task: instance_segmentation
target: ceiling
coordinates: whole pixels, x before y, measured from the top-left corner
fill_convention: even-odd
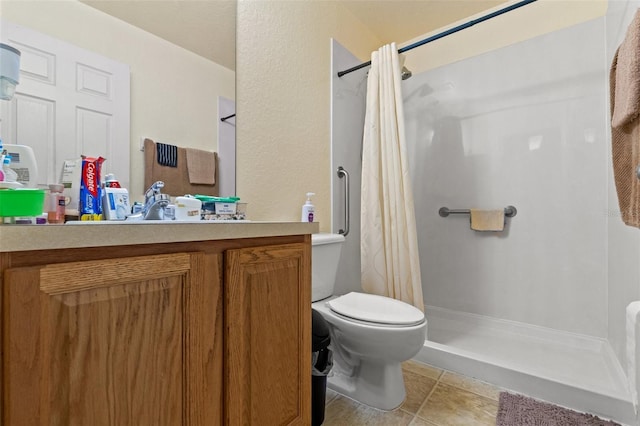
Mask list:
[[[160,37],[230,69],[235,70],[236,10],[236,0],[79,0],[84,3]]]
[[[160,37],[235,71],[235,56],[236,0],[79,0],[84,3]],[[508,2],[504,0],[341,0],[342,4],[364,23],[384,44],[394,41],[400,43],[410,40],[437,29]]]
[[[344,0],[340,2],[357,17],[385,44],[393,42],[400,44],[421,36],[425,34],[507,2],[507,0],[370,0]]]

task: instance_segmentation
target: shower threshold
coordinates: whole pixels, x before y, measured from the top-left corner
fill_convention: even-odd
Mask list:
[[[436,367],[456,372],[485,381],[506,389],[579,411],[586,412],[627,424],[631,424],[636,420],[624,373],[607,340],[532,325],[450,310],[428,305],[425,309],[428,322],[428,339],[415,359]]]

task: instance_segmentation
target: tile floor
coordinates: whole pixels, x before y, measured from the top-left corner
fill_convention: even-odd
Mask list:
[[[444,371],[415,361],[409,361],[403,364],[403,372],[407,394],[405,401],[398,409],[387,412],[372,408],[354,401],[331,390],[327,390],[324,426],[344,425],[355,426],[359,425],[410,426],[474,426],[495,425],[500,389],[492,385],[448,371]]]

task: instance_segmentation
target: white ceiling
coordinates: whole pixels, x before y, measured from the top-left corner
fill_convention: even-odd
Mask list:
[[[235,58],[236,0],[80,0],[89,5],[233,70],[235,70]],[[393,41],[402,43],[437,29],[508,2],[504,0],[340,0],[342,4],[363,22],[385,44]]]

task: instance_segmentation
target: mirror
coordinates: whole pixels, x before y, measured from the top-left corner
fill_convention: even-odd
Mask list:
[[[231,127],[235,136],[234,122],[220,123],[221,113],[228,115],[229,104],[235,113],[235,1],[90,1],[56,1],[2,2],[2,19],[49,37],[46,41],[57,54],[23,55],[24,67],[29,68],[17,89],[17,101],[3,102],[0,135],[7,143],[23,143],[17,135],[34,139],[40,148],[38,154],[46,165],[41,184],[59,180],[62,162],[71,148],[89,156],[86,139],[91,139],[85,128],[89,125],[102,126],[103,134],[109,134],[113,143],[124,148],[112,149],[104,165],[108,168],[118,163],[126,163],[126,176],[117,176],[135,200],[144,193],[144,163],[141,142],[146,138],[185,147],[214,151],[219,151],[219,130]],[[113,121],[108,114],[89,106],[74,109],[68,114],[54,113],[61,103],[30,95],[24,90],[33,90],[36,83],[44,85],[63,79],[62,70],[56,75],[50,71],[69,53],[56,50],[56,41],[128,66],[129,82],[126,116],[130,118],[124,135],[110,128]],[[106,100],[118,87],[108,72],[87,73],[84,81],[90,89],[89,97],[98,103],[101,93]],[[40,113],[44,125],[34,130],[27,125],[12,126],[19,103],[37,99],[42,102],[28,102],[31,111]],[[63,114],[73,133],[61,135],[62,126],[46,124],[49,117],[60,118]],[[13,37],[4,24],[1,30],[3,39]],[[16,43],[28,51],[30,40],[22,40]],[[95,71],[96,67],[90,66],[84,70]]]

